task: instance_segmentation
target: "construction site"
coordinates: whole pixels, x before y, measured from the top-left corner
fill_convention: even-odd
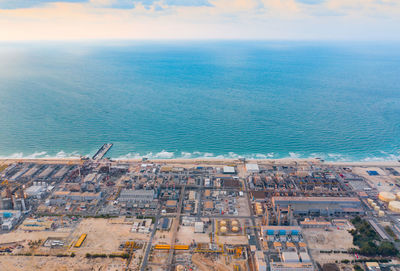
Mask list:
[[[0,265],[9,270],[210,270],[305,271],[320,270],[324,264],[337,264],[342,269],[351,268],[357,246],[353,244],[352,233],[357,228],[350,222],[357,217],[369,222],[378,237],[397,246],[394,240],[400,237],[400,193],[397,167],[369,167],[326,164],[319,160],[290,161],[202,160],[196,161],[184,160],[150,161],[146,159],[116,161],[103,157],[113,145],[104,144],[94,157],[62,161],[58,160],[0,160],[1,197],[0,202]],[[388,259],[395,267],[397,263],[395,258]]]

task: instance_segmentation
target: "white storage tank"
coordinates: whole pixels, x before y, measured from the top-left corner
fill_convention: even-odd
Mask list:
[[[223,226],[221,227],[220,228],[220,232],[222,233],[226,233],[227,231],[227,227]]]
[[[386,202],[390,202],[396,200],[396,196],[393,193],[389,192],[380,192],[378,197],[381,201]]]
[[[394,212],[399,213],[400,213],[400,201],[391,201],[388,206],[388,209]]]
[[[233,227],[232,228],[232,232],[237,233],[239,230],[240,229],[236,226],[235,226]]]

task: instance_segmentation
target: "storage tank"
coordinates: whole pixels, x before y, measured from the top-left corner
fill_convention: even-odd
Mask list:
[[[383,217],[385,215],[384,211],[380,210],[378,213],[379,218],[380,217]]]
[[[227,224],[228,223],[224,220],[221,220],[220,222],[220,226],[226,226]]]
[[[400,192],[397,192],[396,196],[397,200],[400,200]]]
[[[222,233],[226,233],[227,231],[227,227],[225,226],[221,226],[220,229],[221,234]]]
[[[386,202],[390,202],[396,200],[396,196],[393,193],[389,192],[380,192],[378,197],[381,201]]]
[[[379,211],[380,209],[380,207],[379,206],[375,206],[374,209],[375,211]]]
[[[239,231],[239,228],[237,226],[233,226],[235,227],[232,227],[232,232],[236,232],[235,233]]]
[[[231,226],[238,226],[238,221],[237,220],[233,220],[231,224],[233,225]]]
[[[176,267],[176,271],[184,271],[185,269],[183,265],[179,265]]]
[[[373,200],[369,198],[368,200],[367,198],[368,203],[371,205],[373,202]]]
[[[388,206],[388,209],[394,212],[399,213],[400,213],[400,201],[391,201]]]

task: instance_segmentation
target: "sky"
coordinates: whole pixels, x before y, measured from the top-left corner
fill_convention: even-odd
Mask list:
[[[238,39],[275,40],[340,40],[369,41],[400,41],[400,0],[0,0],[0,41],[87,40],[116,40],[127,39],[156,40]]]

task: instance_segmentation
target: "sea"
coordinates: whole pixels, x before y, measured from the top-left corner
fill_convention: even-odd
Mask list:
[[[184,158],[253,158],[262,159],[319,157],[329,161],[379,161],[400,159],[400,44],[356,42],[255,41],[104,41],[82,42],[6,42],[0,44],[0,157],[27,158],[91,156],[102,144],[110,142],[115,144],[106,157],[123,159],[147,157],[153,159]]]

